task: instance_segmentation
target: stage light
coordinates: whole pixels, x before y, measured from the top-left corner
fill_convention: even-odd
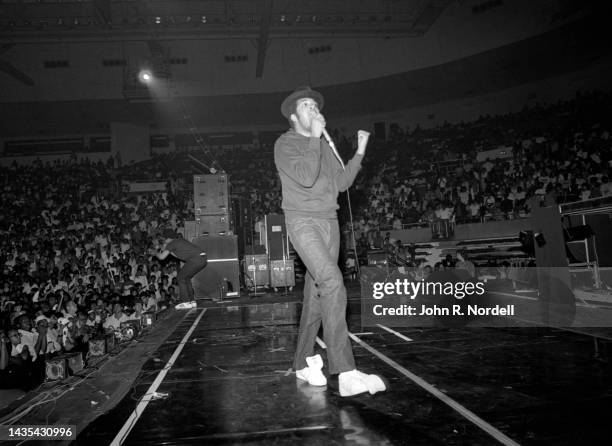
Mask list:
[[[153,77],[152,73],[148,70],[141,70],[139,73],[138,77],[140,81],[141,82],[146,84],[150,83],[153,79]]]

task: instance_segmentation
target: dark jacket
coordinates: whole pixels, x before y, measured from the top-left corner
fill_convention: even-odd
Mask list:
[[[278,170],[282,186],[282,207],[287,217],[309,216],[319,218],[337,219],[336,211],[339,207],[337,203],[338,194],[350,187],[361,167],[362,156],[356,154],[347,164],[344,171],[339,161],[333,153],[327,142],[320,138],[311,138],[297,133],[294,129],[290,129],[278,138],[275,144],[274,151],[275,163]]]

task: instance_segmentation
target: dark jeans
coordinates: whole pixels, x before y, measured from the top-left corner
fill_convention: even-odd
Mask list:
[[[192,277],[196,275],[200,271],[206,267],[207,263],[206,256],[195,256],[186,260],[177,275],[177,280],[179,287],[179,299],[184,302],[189,302],[194,300],[194,290],[191,281]]]
[[[346,310],[347,298],[342,274],[337,264],[339,251],[340,237],[338,221],[325,219],[296,217],[286,219],[288,233],[294,247],[308,270],[305,280],[304,297],[294,367],[299,370],[307,366],[305,358],[313,355],[316,337],[322,322],[324,340],[327,346],[327,353],[330,375],[355,369],[355,363],[346,325]]]

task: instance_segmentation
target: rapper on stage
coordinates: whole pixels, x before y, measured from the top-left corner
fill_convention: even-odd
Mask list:
[[[328,380],[322,371],[323,362],[320,355],[314,355],[314,346],[319,328],[323,325],[323,337],[327,347],[328,370],[330,375],[338,374],[339,391],[342,396],[350,396],[366,392],[373,393],[386,390],[384,382],[379,376],[357,371],[347,328],[346,315],[347,297],[342,275],[337,263],[340,243],[340,234],[337,216],[337,195],[351,186],[361,166],[369,136],[368,132],[360,130],[357,135],[358,145],[356,153],[344,168],[338,154],[328,143],[329,137],[325,131],[326,121],[322,114],[324,99],[320,93],[306,86],[299,87],[281,103],[281,113],[289,121],[291,128],[277,139],[274,149],[275,162],[282,185],[282,206],[290,240],[308,270],[305,280],[304,295],[294,366],[297,378],[315,386],[325,386]]]

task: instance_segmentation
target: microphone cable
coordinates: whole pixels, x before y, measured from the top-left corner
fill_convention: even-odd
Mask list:
[[[353,250],[355,256],[355,260],[356,270],[358,274],[360,271],[359,259],[356,247],[356,239],[355,235],[352,209],[350,195],[349,191],[350,185],[346,190],[348,208],[349,210],[349,214],[350,230],[352,238]],[[322,133],[325,139],[332,150],[334,154],[339,160],[344,172],[345,170],[345,165],[339,153],[336,148],[334,143],[325,128],[324,128]]]
[[[355,261],[356,269],[357,273],[360,273],[360,269],[359,260],[356,247],[356,241],[353,221],[353,217],[351,204],[350,195],[349,191],[350,187],[346,189],[347,198],[347,202],[349,211],[349,215],[350,227],[353,245],[353,249],[355,256]]]

